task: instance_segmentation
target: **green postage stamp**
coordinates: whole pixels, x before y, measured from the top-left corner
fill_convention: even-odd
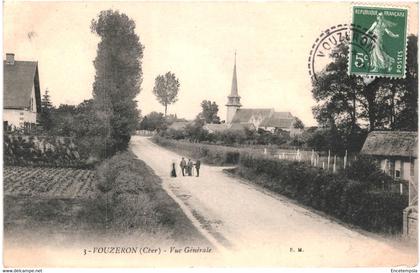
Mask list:
[[[380,7],[358,6],[353,6],[353,24],[356,28],[364,30],[361,32],[354,32],[352,37],[351,48],[349,52],[349,71],[350,75],[375,76],[401,78],[405,78],[407,36],[407,24],[408,10],[403,8]]]

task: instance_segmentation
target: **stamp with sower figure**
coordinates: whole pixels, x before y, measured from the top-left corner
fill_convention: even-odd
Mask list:
[[[358,43],[351,43],[349,54],[349,74],[353,75],[401,78],[405,77],[407,37],[407,24],[408,10],[403,8],[378,7],[364,6],[353,6],[353,24],[360,29],[366,29],[366,34],[372,36],[371,45],[368,51],[364,50],[354,45]],[[355,41],[360,39],[360,33],[354,32],[351,40]]]

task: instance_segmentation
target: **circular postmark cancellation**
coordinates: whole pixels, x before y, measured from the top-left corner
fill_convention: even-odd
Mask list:
[[[334,58],[338,57],[337,54],[344,54],[344,52],[339,52],[337,49],[342,45],[348,45],[352,52],[348,55],[353,55],[359,53],[364,53],[362,59],[359,54],[355,60],[357,66],[364,67],[370,65],[370,53],[376,44],[376,36],[368,32],[368,29],[354,24],[339,24],[329,28],[322,32],[318,38],[315,41],[311,48],[308,60],[308,70],[312,80],[316,83],[319,73],[323,71],[329,63],[333,62]],[[348,59],[347,53],[344,57]]]

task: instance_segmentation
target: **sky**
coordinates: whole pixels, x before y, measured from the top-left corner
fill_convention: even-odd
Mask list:
[[[312,46],[323,30],[335,25],[351,22],[351,3],[301,2],[11,2],[5,1],[3,10],[4,30],[4,53],[15,53],[15,59],[38,61],[41,91],[49,90],[53,104],[57,106],[62,103],[77,104],[92,97],[92,88],[95,72],[93,65],[99,40],[90,30],[91,20],[96,18],[101,10],[114,9],[126,14],[135,21],[137,34],[145,47],[143,61],[143,81],[140,94],[137,98],[139,108],[144,115],[152,111],[164,112],[164,107],[159,104],[152,92],[156,76],[171,71],[180,79],[179,100],[168,108],[168,112],[192,120],[201,110],[200,102],[205,99],[215,101],[219,106],[219,115],[223,121],[226,117],[226,105],[231,86],[235,50],[237,54],[238,91],[244,108],[273,108],[279,111],[289,111],[300,119],[308,126],[316,124],[311,109],[315,104],[311,94],[311,82],[308,70],[308,58]],[[417,33],[418,16],[416,4],[403,3],[409,10],[409,33]]]

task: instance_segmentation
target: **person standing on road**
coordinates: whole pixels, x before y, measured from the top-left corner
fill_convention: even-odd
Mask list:
[[[176,163],[172,163],[171,177],[177,177],[176,173],[175,164]]]
[[[199,172],[201,164],[201,161],[199,160],[197,160],[195,164],[196,172],[196,177],[199,177]]]
[[[188,159],[187,169],[188,171],[188,176],[192,176],[193,162],[192,163],[191,159]]]
[[[185,172],[186,166],[187,165],[185,160],[183,156],[182,159],[180,163],[180,167],[182,172],[182,175],[185,176]]]

